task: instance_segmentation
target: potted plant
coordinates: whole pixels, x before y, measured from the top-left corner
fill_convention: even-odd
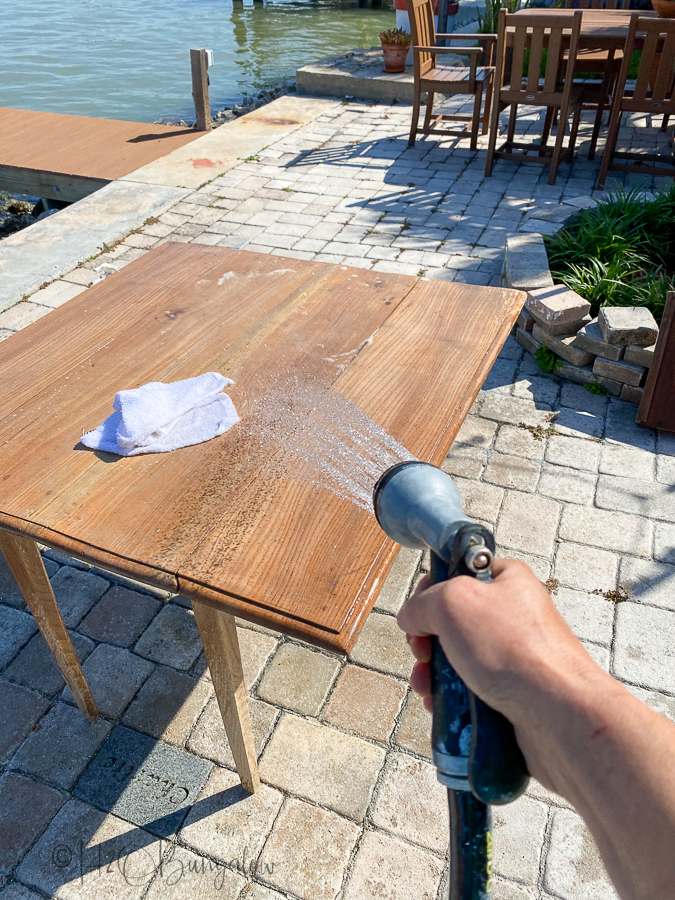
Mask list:
[[[411,40],[411,35],[402,28],[395,28],[395,29],[384,31],[380,35],[384,60],[384,71],[390,73],[400,73],[404,71],[406,59],[410,48]]]

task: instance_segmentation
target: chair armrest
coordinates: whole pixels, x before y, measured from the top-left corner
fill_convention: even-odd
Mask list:
[[[497,40],[497,34],[467,34],[463,33],[445,34],[436,33],[436,39],[453,40],[460,40],[458,39],[466,40],[495,41]]]
[[[474,54],[476,55],[482,52],[482,48],[477,47],[461,48],[456,48],[428,46],[413,46],[413,51],[416,53],[420,52],[441,53],[451,53],[455,55],[463,55]]]

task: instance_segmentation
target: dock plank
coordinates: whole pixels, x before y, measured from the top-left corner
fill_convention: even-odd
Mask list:
[[[78,179],[94,179],[100,182],[109,182],[128,174],[205,134],[190,128],[115,120],[0,107],[0,182],[3,170],[43,173]]]

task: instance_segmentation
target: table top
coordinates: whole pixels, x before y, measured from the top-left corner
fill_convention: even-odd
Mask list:
[[[622,47],[626,40],[631,16],[637,11],[633,10],[615,10],[583,9],[580,39],[583,46],[587,46],[589,40],[593,40],[593,46],[599,49],[616,49]],[[525,16],[541,16],[572,19],[577,9],[527,9],[518,10],[514,15]],[[640,11],[640,17],[658,17],[655,11]]]
[[[166,243],[2,343],[0,353],[0,526],[130,577],[208,602],[229,612],[332,649],[349,651],[384,581],[398,548],[382,534],[366,502],[375,477],[397,458],[396,448],[383,451],[383,429],[417,458],[440,464],[519,312],[525,295],[517,291],[437,281],[199,245]],[[169,453],[124,458],[85,449],[78,439],[109,416],[115,392],[155,380],[169,382],[214,370],[235,380],[228,390],[242,419],[217,439]],[[375,462],[366,466],[351,443],[341,464],[337,451],[363,434],[374,451]],[[352,476],[362,470],[361,503],[354,502]]]

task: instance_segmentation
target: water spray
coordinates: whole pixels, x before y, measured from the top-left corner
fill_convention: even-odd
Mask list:
[[[433,637],[431,666],[433,711],[432,734],[432,753],[439,781],[447,787],[450,819],[450,900],[488,900],[492,887],[491,861],[492,857],[491,804],[507,804],[523,794],[529,775],[511,723],[470,691],[448,661],[437,637]],[[431,550],[431,582],[438,583],[460,575],[472,576],[484,582],[491,582],[495,545],[490,532],[464,515],[460,495],[451,477],[431,464],[409,460],[390,467],[378,480],[373,491],[375,514],[380,525],[391,538],[403,546]]]

